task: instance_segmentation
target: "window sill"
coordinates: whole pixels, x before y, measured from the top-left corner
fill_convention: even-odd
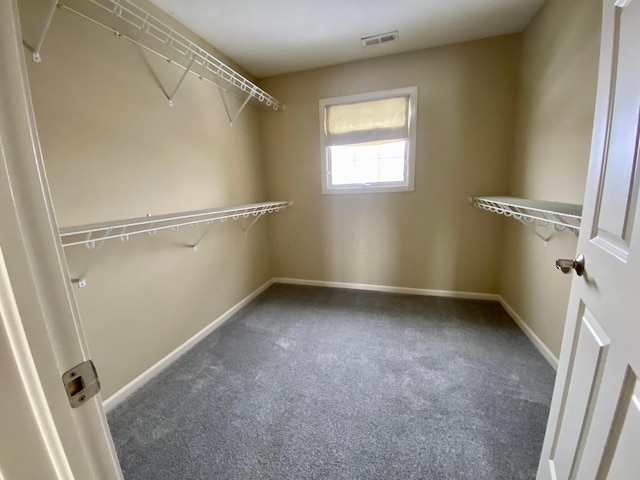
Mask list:
[[[413,186],[375,186],[335,188],[328,188],[323,185],[322,191],[322,195],[359,194],[378,193],[398,193],[400,192],[409,193],[414,191]]]

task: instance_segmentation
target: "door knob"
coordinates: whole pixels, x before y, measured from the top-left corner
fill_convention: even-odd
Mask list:
[[[585,266],[585,259],[583,255],[579,254],[575,260],[565,259],[556,259],[556,268],[560,270],[565,274],[569,274],[573,268],[578,276],[582,276],[584,272]]]

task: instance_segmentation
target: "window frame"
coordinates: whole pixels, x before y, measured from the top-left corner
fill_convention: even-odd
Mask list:
[[[328,98],[319,100],[320,145],[322,188],[322,195],[341,194],[400,192],[414,192],[415,178],[417,105],[418,86],[400,88]],[[397,97],[408,96],[409,100],[408,123],[409,135],[405,155],[405,181],[401,183],[395,182],[386,184],[381,182],[370,184],[351,184],[343,186],[330,184],[330,166],[327,153],[326,128],[325,124],[327,107],[337,105],[359,103]]]

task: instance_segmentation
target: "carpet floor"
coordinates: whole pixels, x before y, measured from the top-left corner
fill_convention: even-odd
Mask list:
[[[213,333],[108,414],[108,420],[126,480],[195,479],[534,479],[543,438],[555,373],[498,303],[275,284]]]

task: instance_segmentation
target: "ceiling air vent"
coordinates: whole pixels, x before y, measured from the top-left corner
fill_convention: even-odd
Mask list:
[[[366,47],[372,46],[397,40],[399,37],[398,31],[390,32],[367,37],[361,38],[362,45]]]

